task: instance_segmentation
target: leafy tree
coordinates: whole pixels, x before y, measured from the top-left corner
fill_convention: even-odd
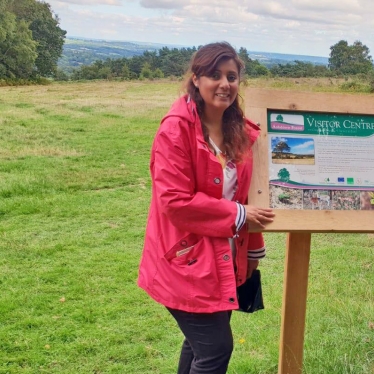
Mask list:
[[[281,181],[288,182],[290,179],[290,175],[289,171],[285,168],[283,168],[279,170],[278,175],[278,176]]]
[[[150,70],[154,70],[161,67],[160,61],[157,55],[157,52],[155,51],[145,51],[143,54],[143,56],[146,64],[147,63],[148,65]]]
[[[62,70],[61,69],[57,69],[55,75],[55,80],[60,81],[67,81],[69,80],[69,76]]]
[[[278,116],[277,114],[276,120],[280,122],[283,122],[283,117],[280,113]]]
[[[367,76],[367,80],[369,85],[369,89],[370,93],[374,93],[374,69],[370,71]]]
[[[286,142],[282,141],[281,141],[277,143],[273,150],[273,152],[280,153],[282,158],[284,152],[290,152],[291,149]]]
[[[342,74],[355,74],[366,73],[373,69],[373,61],[368,47],[364,45],[359,41],[355,41],[352,45],[348,45],[348,41],[342,40],[330,47],[331,53],[330,51],[329,65],[330,69],[335,72]]]
[[[143,78],[149,79],[153,77],[150,64],[147,61],[143,66],[141,70],[140,76]]]
[[[154,71],[153,76],[153,77],[157,79],[160,78],[164,78],[164,75],[161,69],[158,68]]]
[[[87,80],[98,79],[99,73],[98,75],[99,70],[97,66],[93,65],[83,65],[78,69],[73,72],[71,78],[74,80]]]
[[[37,44],[32,38],[32,34],[26,22],[22,20],[17,20],[14,14],[7,10],[10,2],[11,1],[2,0],[0,3],[0,78],[27,78],[32,74],[37,54],[36,52]]]
[[[269,70],[257,60],[253,60],[249,57],[248,52],[246,48],[241,47],[239,50],[238,54],[242,61],[244,62],[245,66],[245,74],[252,77],[267,75],[269,74]]]
[[[17,20],[27,22],[32,33],[33,40],[37,42],[37,57],[35,61],[35,68],[34,73],[37,75],[46,76],[55,75],[57,67],[57,62],[62,53],[66,32],[59,27],[59,20],[58,16],[54,14],[49,4],[43,1],[29,0],[11,0],[8,8],[16,15]]]
[[[122,72],[121,70],[122,75],[121,76],[126,79],[129,79],[130,77],[130,72],[129,68],[127,64],[124,64],[122,68]]]
[[[187,59],[185,54],[181,53],[176,47],[170,50],[165,48],[169,52],[163,56],[161,53],[161,68],[165,75],[166,76],[182,76],[186,70],[188,65],[189,59]]]
[[[297,78],[306,77],[316,77],[329,76],[330,72],[326,66],[322,65],[315,65],[309,62],[305,62],[296,60],[295,62],[284,64],[278,64],[271,67],[270,71],[273,76],[280,76]]]
[[[97,74],[99,79],[105,79],[109,80],[112,79],[112,72],[109,66],[105,66],[99,69]]]
[[[121,77],[128,78],[129,73],[128,71],[126,75],[124,71],[124,66],[126,66],[128,70],[127,62],[127,58],[120,58],[118,59],[107,59],[106,61],[106,65],[111,69],[111,73],[113,77]]]
[[[144,63],[144,59],[143,56],[133,56],[133,57],[128,59],[128,66],[130,70],[133,74],[134,76],[139,77],[142,67]]]
[[[270,74],[270,72],[268,68],[260,63],[258,60],[253,60],[253,67],[255,74],[255,76],[266,76]]]

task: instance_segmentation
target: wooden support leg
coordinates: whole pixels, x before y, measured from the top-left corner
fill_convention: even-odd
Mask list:
[[[303,356],[304,334],[306,310],[308,275],[310,253],[311,237],[311,233],[289,233],[287,239],[287,249],[285,263],[284,290],[283,296],[282,319],[279,360],[278,374],[302,374]]]

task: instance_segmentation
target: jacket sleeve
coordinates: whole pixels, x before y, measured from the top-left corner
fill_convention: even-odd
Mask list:
[[[259,260],[265,257],[266,253],[266,249],[262,233],[258,232],[259,233],[249,233],[249,237],[248,248],[247,256],[248,260]]]
[[[236,234],[235,222],[238,208],[236,203],[222,198],[218,199],[196,190],[196,181],[190,154],[187,142],[180,131],[169,131],[161,130],[156,136],[153,147],[151,159],[151,171],[153,182],[153,189],[160,211],[167,216],[171,223],[179,229],[205,236],[222,237],[229,238]]]

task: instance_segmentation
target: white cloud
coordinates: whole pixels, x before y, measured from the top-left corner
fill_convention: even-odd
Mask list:
[[[120,6],[124,4],[119,0],[64,0],[62,1],[57,1],[57,3],[65,3],[77,5],[87,5],[91,6],[104,5],[109,5]],[[49,3],[52,3],[54,1],[49,1]]]
[[[293,147],[293,149],[298,149],[296,150],[303,149],[304,149],[314,146],[314,141],[307,141],[305,142]]]
[[[141,0],[139,4],[146,8],[159,9],[179,9],[184,7],[188,1],[180,0]]]
[[[218,0],[50,0],[51,7],[60,17],[62,27],[72,36],[80,36],[94,38],[112,38],[118,40],[130,40],[191,46],[195,46],[218,40],[227,40],[237,47],[244,46],[250,51],[261,51],[328,56],[331,46],[342,39],[352,43],[358,39],[374,51],[374,6],[371,0],[281,0],[277,1],[265,0],[258,1],[248,0],[234,0],[227,2]]]
[[[295,7],[297,9],[310,11],[311,10],[326,12],[331,11],[351,11],[355,9],[359,11],[361,9],[361,5],[359,0],[292,0],[291,2]]]

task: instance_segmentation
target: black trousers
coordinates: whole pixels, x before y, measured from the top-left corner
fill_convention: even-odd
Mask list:
[[[225,374],[229,363],[233,348],[233,338],[230,325],[231,311],[227,311],[212,313],[193,313],[167,308],[175,319],[185,337],[182,347],[177,374]]]

